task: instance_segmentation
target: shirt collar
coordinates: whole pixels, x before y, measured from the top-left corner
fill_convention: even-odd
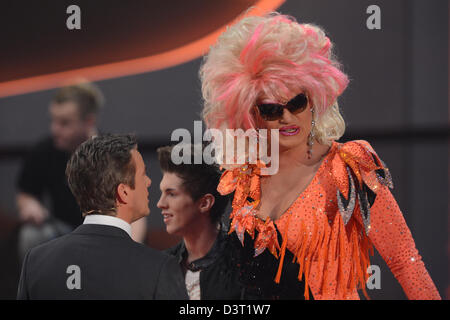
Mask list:
[[[181,264],[185,264],[186,269],[190,270],[194,272],[204,269],[208,267],[217,260],[217,259],[222,253],[225,244],[226,234],[221,228],[215,241],[212,247],[208,253],[203,257],[192,262],[188,264],[185,263],[187,256],[187,250],[184,241],[182,241],[180,250],[178,258],[178,262]]]
[[[131,238],[131,225],[125,221],[119,218],[111,216],[106,215],[94,214],[90,214],[85,217],[83,224],[95,224],[112,226],[117,227],[125,231]]]

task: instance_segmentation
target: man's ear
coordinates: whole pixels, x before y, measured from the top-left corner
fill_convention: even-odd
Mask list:
[[[213,206],[215,202],[215,197],[211,194],[205,194],[204,196],[199,199],[199,209],[201,213],[209,212]]]
[[[128,203],[129,191],[129,186],[125,185],[127,184],[120,183],[116,189],[116,200],[117,204],[126,204]]]

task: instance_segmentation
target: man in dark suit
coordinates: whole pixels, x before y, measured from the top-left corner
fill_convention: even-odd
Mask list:
[[[131,223],[149,214],[148,199],[148,191],[151,181],[147,174],[141,154],[138,152],[136,138],[130,135],[107,135],[86,140],[74,153],[67,164],[66,173],[69,185],[85,217],[84,223],[71,233],[29,250],[24,260],[18,292],[18,299],[187,299],[184,281],[177,263],[174,258],[133,241],[131,237]]]

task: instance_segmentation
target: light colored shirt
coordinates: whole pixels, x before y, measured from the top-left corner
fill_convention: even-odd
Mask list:
[[[201,298],[200,285],[200,271],[192,272],[194,271],[187,270],[185,278],[185,283],[188,295],[190,300],[200,300]]]
[[[96,214],[90,214],[85,217],[83,224],[95,224],[112,226],[117,227],[125,231],[131,238],[131,225],[125,221],[119,218],[111,216]]]

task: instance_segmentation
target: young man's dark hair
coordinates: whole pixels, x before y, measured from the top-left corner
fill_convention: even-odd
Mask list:
[[[137,143],[135,135],[106,135],[92,138],[84,142],[74,153],[67,164],[66,173],[68,180],[68,184],[78,203],[84,216],[89,212],[96,213],[108,213],[114,215],[114,211],[116,200],[116,188],[121,183],[127,184],[134,189],[135,166],[131,159],[131,150],[137,148]]]
[[[174,145],[157,148],[158,158],[162,172],[173,173],[180,177],[183,181],[183,186],[186,192],[191,195],[194,202],[206,194],[211,194],[215,197],[215,202],[210,212],[211,221],[215,224],[219,222],[229,202],[230,197],[220,195],[217,190],[221,174],[219,166],[215,164],[207,164],[203,162],[199,164],[195,164],[194,160],[196,152],[203,153],[205,147],[204,143],[198,150],[195,145],[190,145],[190,156],[190,164],[180,163],[182,164],[174,164],[171,158],[171,155]],[[179,156],[183,157],[182,151]]]

